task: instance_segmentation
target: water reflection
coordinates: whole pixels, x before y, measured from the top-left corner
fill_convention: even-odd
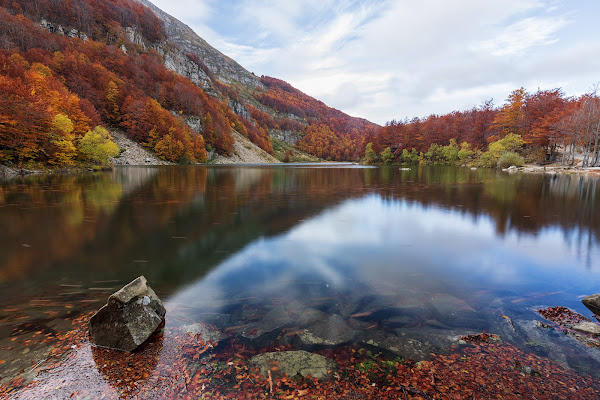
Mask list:
[[[214,325],[226,327],[258,323],[271,311],[306,317],[299,326],[297,318],[275,329],[306,329],[320,313],[341,316],[359,339],[363,332],[399,333],[394,330],[461,329],[485,329],[497,326],[502,314],[511,312],[525,320],[530,307],[541,304],[570,306],[585,313],[576,297],[598,290],[598,232],[600,225],[596,194],[599,180],[583,176],[511,175],[496,171],[453,168],[422,168],[416,169],[294,166],[290,167],[222,167],[118,168],[109,173],[74,176],[30,177],[0,183],[0,345],[30,322],[55,324],[103,304],[109,294],[142,273],[163,297],[170,297],[174,314],[186,322],[204,321],[208,311],[220,315]],[[459,321],[448,316],[443,304],[452,304],[463,312]],[[176,304],[194,305],[185,312]]]

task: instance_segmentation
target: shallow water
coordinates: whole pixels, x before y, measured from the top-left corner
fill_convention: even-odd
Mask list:
[[[396,167],[364,168],[351,165],[319,166],[129,167],[108,173],[79,176],[30,177],[0,184],[0,360],[0,376],[5,379],[42,356],[48,345],[28,346],[28,340],[69,329],[71,318],[101,306],[110,294],[142,273],[167,305],[167,327],[205,323],[257,347],[277,342],[308,349],[323,345],[322,339],[356,344],[396,356],[418,359],[447,349],[459,335],[484,331],[499,334],[503,340],[576,369],[598,376],[600,353],[554,330],[541,328],[534,321],[544,321],[534,310],[548,306],[566,306],[591,318],[591,313],[579,302],[582,296],[600,292],[600,215],[599,180],[575,175],[558,176],[450,168],[421,168],[403,172]]]

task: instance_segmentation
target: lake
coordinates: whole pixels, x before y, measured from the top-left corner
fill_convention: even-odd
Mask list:
[[[562,305],[592,319],[592,314],[580,303],[583,296],[600,292],[600,179],[588,176],[513,173],[482,169],[425,167],[402,170],[397,167],[365,167],[348,164],[322,165],[159,167],[119,167],[110,172],[76,176],[32,176],[0,183],[0,356],[0,377],[5,381],[44,358],[54,334],[70,330],[71,320],[104,304],[109,295],[138,276],[143,274],[167,307],[166,328],[205,324],[259,349],[276,343],[308,349],[323,345],[352,344],[393,356],[420,359],[449,350],[461,335],[489,332],[527,352],[551,359],[582,373],[600,377],[600,351],[543,324],[548,323],[535,310]]]

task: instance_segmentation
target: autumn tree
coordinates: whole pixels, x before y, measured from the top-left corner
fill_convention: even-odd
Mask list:
[[[64,114],[57,114],[53,119],[50,132],[47,136],[48,143],[45,147],[45,151],[48,157],[48,163],[61,166],[74,164],[74,157],[76,156],[77,150],[74,143],[75,137],[73,133],[74,126],[71,120]]]
[[[553,128],[562,116],[562,112],[567,101],[560,89],[555,89],[551,90],[539,90],[534,94],[527,96],[524,106],[524,113],[527,129],[525,130],[523,138],[526,144],[535,148],[539,148],[543,150],[543,160],[554,160],[556,156],[558,146],[562,143],[562,139]]]
[[[82,158],[86,161],[102,166],[109,165],[111,157],[116,157],[119,153],[119,147],[113,140],[111,135],[105,128],[98,126],[79,139],[77,148]]]
[[[518,135],[523,136],[525,129],[525,122],[524,105],[528,94],[525,89],[522,87],[511,93],[507,99],[507,103],[502,107],[494,119],[493,123],[493,127],[497,129],[500,137],[494,138],[496,140],[509,134]]]

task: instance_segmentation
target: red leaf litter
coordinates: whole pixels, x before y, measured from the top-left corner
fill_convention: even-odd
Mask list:
[[[300,379],[272,374],[265,377],[249,366],[249,358],[262,352],[292,350],[284,346],[254,350],[231,338],[225,344],[204,342],[199,335],[191,336],[171,327],[153,336],[136,352],[128,353],[96,348],[88,340],[86,323],[89,315],[74,321],[75,330],[61,336],[48,361],[35,368],[36,377],[29,384],[19,377],[0,388],[0,399],[259,399],[516,399],[600,399],[600,381],[596,378],[580,375],[552,361],[524,352],[509,344],[491,342],[492,335],[484,333],[466,337],[468,344],[456,348],[448,355],[433,355],[432,361],[390,360],[351,346],[317,351],[336,362],[337,369],[329,380],[319,380],[309,377]]]

